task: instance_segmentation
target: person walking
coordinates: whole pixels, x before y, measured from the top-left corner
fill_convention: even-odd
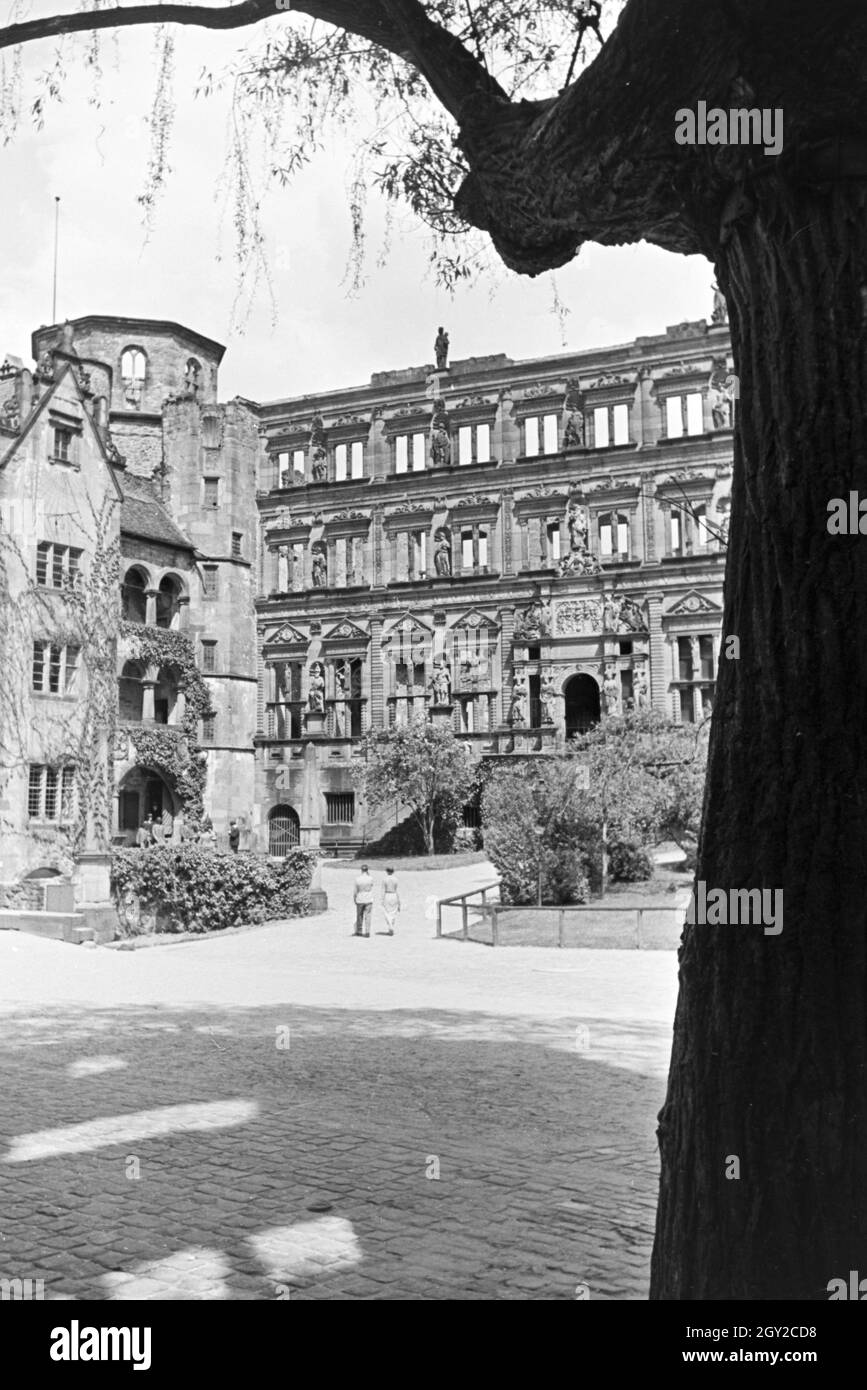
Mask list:
[[[354,884],[353,898],[356,908],[356,919],[354,935],[369,937],[374,893],[374,881],[369,873],[367,864],[362,864],[361,872]]]
[[[386,921],[388,935],[393,937],[397,914],[401,909],[401,904],[397,880],[392,867],[387,867],[386,872],[386,877],[382,885],[382,905]]]
[[[241,832],[237,820],[233,819],[230,822],[228,837],[229,850],[233,853],[238,853],[240,844]]]

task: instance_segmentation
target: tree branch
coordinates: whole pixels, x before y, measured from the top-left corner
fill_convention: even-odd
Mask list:
[[[170,23],[224,30],[247,26],[276,15],[274,0],[242,0],[241,4],[222,8],[171,3],[138,5],[50,16],[23,21],[0,28],[0,48],[16,46],[42,38],[74,33],[152,24],[157,25]]]

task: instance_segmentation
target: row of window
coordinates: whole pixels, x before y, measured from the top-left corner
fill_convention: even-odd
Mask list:
[[[630,441],[630,407],[626,404],[595,408],[589,418],[592,434],[586,441],[587,447],[599,450],[628,445]],[[684,395],[668,396],[665,401],[666,437],[671,439],[704,434],[704,397],[700,391]],[[564,447],[561,437],[561,416],[553,412],[522,419],[522,455],[529,458],[556,455]],[[429,465],[429,438],[423,431],[395,435],[392,440],[394,472],[400,474],[425,470]],[[491,462],[491,426],[487,423],[459,426],[456,433],[456,456],[458,465]],[[333,451],[333,476],[336,481],[364,478],[365,441],[338,444]],[[291,451],[279,451],[272,456],[275,466],[274,486],[290,486],[305,479],[307,468],[307,451],[301,447]]]

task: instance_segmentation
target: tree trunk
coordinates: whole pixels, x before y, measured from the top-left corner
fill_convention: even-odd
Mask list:
[[[696,879],[711,887],[783,889],[783,932],[767,935],[761,925],[687,925],[680,953],[680,988],[667,1099],[660,1116],[661,1184],[651,1288],[653,1299],[827,1299],[829,1280],[867,1269],[867,713],[867,536],[828,533],[828,502],[867,488],[867,226],[864,184],[839,177],[811,192],[771,175],[754,183],[753,204],[718,254],[717,274],[730,308],[736,374],[741,378],[723,631],[740,637],[740,660],[720,660]]]

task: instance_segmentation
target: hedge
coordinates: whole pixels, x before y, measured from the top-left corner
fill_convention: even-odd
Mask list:
[[[149,930],[205,932],[308,914],[310,906],[309,892],[316,855],[295,847],[279,862],[251,854],[221,852],[195,844],[188,845],[116,850],[112,855],[111,886],[124,936]]]

